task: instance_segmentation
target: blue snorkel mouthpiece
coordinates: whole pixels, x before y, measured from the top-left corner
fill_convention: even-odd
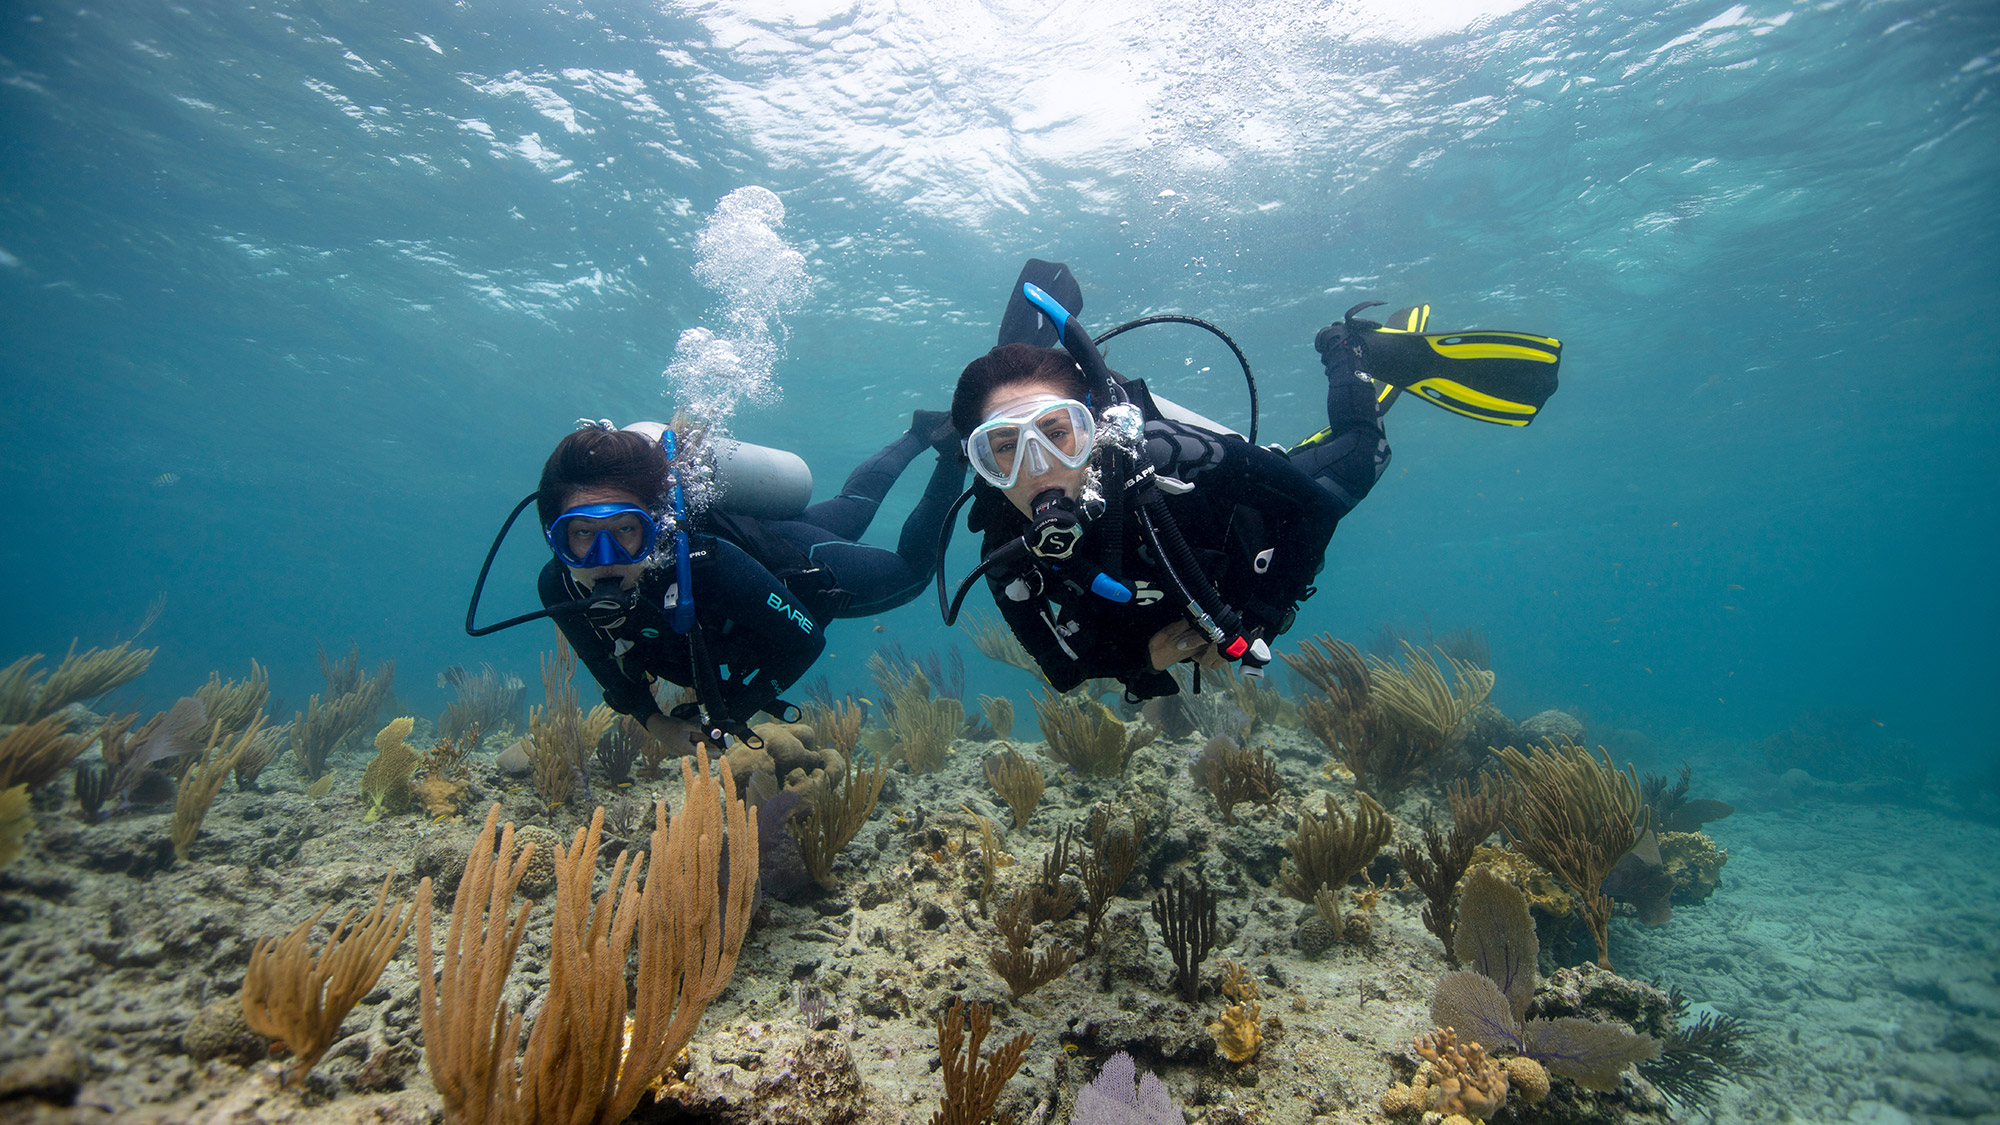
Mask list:
[[[1023,295],[1047,316],[1057,328],[1058,340],[1067,344],[1066,335],[1066,328],[1070,318],[1069,312],[1053,297],[1044,290],[1032,283],[1023,282]]]

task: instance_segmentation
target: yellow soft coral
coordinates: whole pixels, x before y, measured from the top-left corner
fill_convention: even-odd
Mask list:
[[[1217,1041],[1218,1048],[1231,1063],[1241,1064],[1255,1057],[1261,1047],[1260,1006],[1257,1002],[1258,990],[1256,982],[1238,962],[1227,962],[1224,991],[1238,1003],[1225,1008],[1208,1028]]]
[[[1413,1044],[1416,1053],[1432,1065],[1434,1076],[1428,1086],[1428,1109],[1448,1114],[1460,1114],[1476,1120],[1485,1120],[1505,1104],[1509,1083],[1509,1072],[1487,1057],[1482,1046],[1475,1042],[1458,1043],[1454,1028],[1439,1028],[1418,1037]]]

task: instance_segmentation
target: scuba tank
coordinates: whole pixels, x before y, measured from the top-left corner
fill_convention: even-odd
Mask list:
[[[795,519],[809,504],[813,486],[811,470],[805,461],[793,452],[727,438],[702,443],[709,465],[710,507],[717,511],[767,520]],[[629,424],[621,429],[639,433],[658,443],[667,429],[662,423],[648,421]]]

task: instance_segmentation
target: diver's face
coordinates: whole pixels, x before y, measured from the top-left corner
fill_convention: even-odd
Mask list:
[[[1049,489],[1058,489],[1071,499],[1080,498],[1088,472],[1088,464],[1071,469],[1052,459],[1030,459],[1022,468],[1014,484],[1003,491],[1009,502],[1025,515],[1033,516],[1032,500]],[[1066,399],[1073,391],[1051,382],[1032,381],[1005,385],[994,390],[983,404],[982,417],[989,420],[1020,408],[1037,399]],[[1038,460],[1043,464],[1040,473],[1032,470]]]
[[[607,519],[572,517],[564,523],[570,553],[579,557],[587,555],[600,531],[609,531],[617,543],[629,554],[637,554],[644,544],[645,528],[634,514],[623,514]],[[620,579],[621,588],[632,588],[647,564],[636,563],[587,568],[567,567],[572,578],[584,586],[592,586],[607,577]],[[587,488],[570,495],[564,510],[595,504],[624,504],[642,508],[644,502],[634,494],[621,489]]]

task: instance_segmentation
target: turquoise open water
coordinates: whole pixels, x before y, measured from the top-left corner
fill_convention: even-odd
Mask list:
[[[1563,388],[1531,429],[1488,428],[1407,401],[1389,416],[1395,464],[1336,539],[1300,633],[1483,629],[1510,715],[1560,706],[1655,750],[1654,770],[1699,747],[1748,746],[1830,707],[1914,747],[1939,778],[1994,768],[1996,547],[2000,5],[1956,2],[1389,3],[736,2],[641,4],[11,3],[0,21],[0,657],[127,636],[161,595],[155,668],[115,703],[158,710],[209,675],[262,661],[292,708],[320,686],[314,646],[398,661],[398,688],[420,712],[441,709],[437,670],[487,660],[533,679],[545,626],[474,642],[459,631],[471,576],[497,524],[575,417],[662,418],[676,407],[663,377],[684,329],[723,326],[732,302],[696,278],[697,236],[722,197],[751,185],[776,193],[808,290],[779,320],[778,402],[739,408],[737,434],[804,454],[824,494],[921,407],[942,408],[957,370],[991,344],[1005,287],[1027,255],[1066,260],[1083,280],[1093,327],[1159,311],[1203,315],[1233,332],[1256,366],[1264,441],[1305,437],[1321,408],[1313,330],[1362,299],[1433,305],[1433,326],[1529,328],[1564,340]],[[1244,387],[1222,349],[1187,329],[1152,329],[1118,341],[1112,361],[1198,410],[1243,424]],[[854,689],[875,644],[951,644],[927,599],[873,621],[837,624],[822,672]],[[489,614],[530,607],[533,534],[503,553]],[[874,530],[886,544],[919,488],[917,471]]]

